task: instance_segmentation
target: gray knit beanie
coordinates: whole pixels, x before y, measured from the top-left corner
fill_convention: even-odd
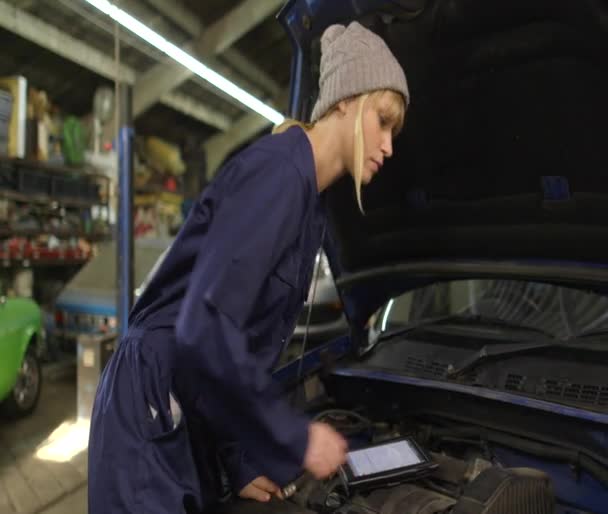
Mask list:
[[[383,39],[357,22],[352,22],[346,27],[342,25],[332,25],[326,29],[321,38],[321,54],[319,88],[319,95],[311,116],[311,122],[315,122],[337,103],[347,98],[381,89],[393,90],[402,94],[408,106],[410,98],[407,82],[403,69],[386,44]]]

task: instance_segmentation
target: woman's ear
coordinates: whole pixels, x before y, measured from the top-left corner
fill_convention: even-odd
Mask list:
[[[339,102],[338,103],[336,107],[336,112],[342,117],[346,115],[347,114],[348,106],[348,102],[347,100],[343,100]]]

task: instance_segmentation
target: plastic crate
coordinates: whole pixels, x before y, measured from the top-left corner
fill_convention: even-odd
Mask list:
[[[17,187],[17,173],[15,167],[13,163],[9,161],[0,161],[0,188],[6,189],[10,189],[15,190]]]
[[[82,198],[86,188],[86,181],[81,177],[58,176],[53,178],[53,194],[58,197],[65,198]]]
[[[100,201],[101,197],[100,192],[100,186],[94,181],[89,180],[86,186],[86,199],[90,201]]]
[[[51,192],[51,185],[52,177],[47,173],[43,171],[30,169],[26,167],[19,168],[19,186],[20,192],[28,194],[40,194],[49,195]]]

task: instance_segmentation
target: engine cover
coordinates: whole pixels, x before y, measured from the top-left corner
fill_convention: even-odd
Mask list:
[[[540,471],[526,468],[516,469],[504,469],[491,466],[483,471],[464,487],[462,494],[457,498],[440,493],[419,484],[406,484],[390,488],[376,490],[364,495],[357,495],[342,504],[338,502],[332,507],[327,487],[320,482],[311,479],[307,490],[300,491],[301,497],[294,496],[302,505],[275,500],[265,503],[238,500],[221,512],[225,514],[309,514],[332,512],[336,514],[369,514],[374,511],[380,514],[553,514],[555,510],[555,499],[549,477]]]
[[[365,500],[366,505],[361,505],[362,498],[356,499],[350,507],[370,507],[362,511],[355,510],[356,513],[371,512],[370,508],[383,514],[431,514],[446,513],[456,504],[456,500],[452,498],[416,485],[406,484],[395,488],[376,491],[370,494]],[[353,513],[353,508],[349,508],[346,512]]]
[[[530,469],[504,469],[493,467],[485,470],[467,486],[458,500],[418,485],[407,484],[389,489],[377,490],[365,497],[357,497],[348,505],[339,511],[351,514],[368,514],[372,509],[383,514],[553,514],[555,510],[555,499],[549,478],[544,473]]]
[[[484,471],[472,482],[465,489],[464,493],[453,509],[452,514],[553,514],[555,510],[555,499],[550,479],[547,475],[537,470],[524,468],[518,469],[504,469],[493,467]]]

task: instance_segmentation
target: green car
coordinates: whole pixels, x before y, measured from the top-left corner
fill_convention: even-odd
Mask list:
[[[38,356],[38,351],[43,335],[41,310],[35,302],[26,298],[7,298],[3,296],[0,299],[0,411],[10,417],[20,417],[28,414],[34,410],[40,394],[42,379],[40,362]]]

